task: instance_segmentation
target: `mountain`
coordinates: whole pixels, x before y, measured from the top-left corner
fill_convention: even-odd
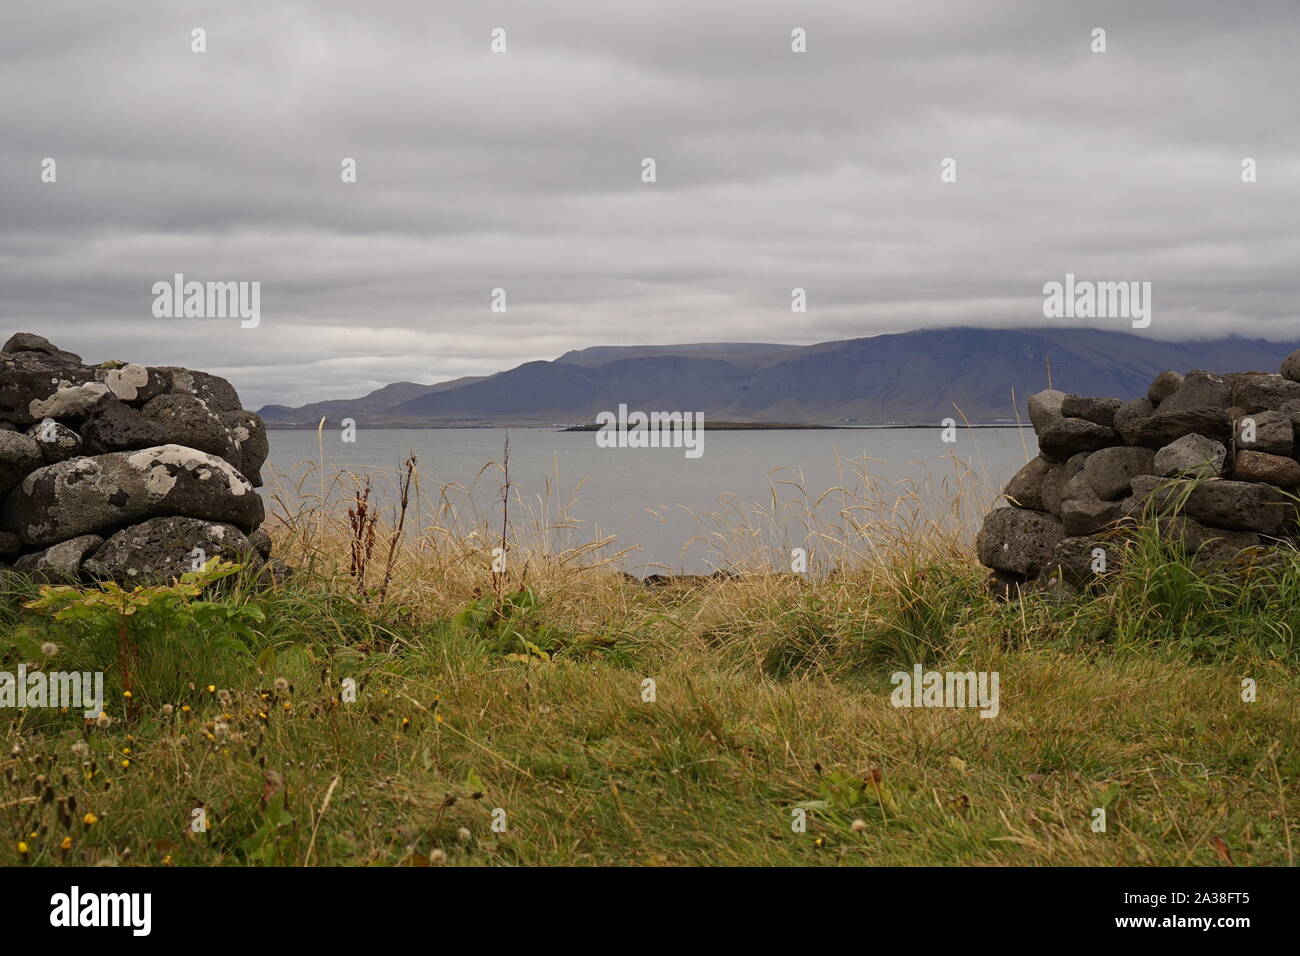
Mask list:
[[[373,419],[390,409],[415,398],[482,380],[483,377],[465,377],[433,385],[402,382],[387,385],[358,399],[327,400],[295,408],[280,405],[267,405],[258,412],[268,424],[274,422],[309,423],[314,426],[323,418],[336,422],[342,418],[351,417],[360,422]]]
[[[1284,356],[1300,347],[1300,341],[1278,342],[1237,337],[1166,343],[1123,332],[1067,328],[1011,329],[950,328],[881,335],[802,347],[759,343],[714,343],[668,346],[602,346],[569,352],[554,361],[533,361],[493,375],[426,385],[398,382],[358,399],[321,402],[295,409],[276,404],[259,410],[269,427],[314,427],[323,416],[333,424],[346,417],[369,426],[543,425],[589,422],[624,403],[632,410],[702,412],[707,419],[825,424],[933,423],[954,414],[984,424],[1026,417],[1026,397],[1048,385],[1048,368],[1054,388],[1086,394],[1126,398],[1144,395],[1152,378],[1162,370],[1277,371]]]
[[[622,359],[674,356],[701,359],[719,359],[736,365],[755,366],[778,357],[799,351],[799,346],[757,343],[702,343],[700,344],[660,346],[597,346],[568,352],[558,358],[557,362],[592,366]]]

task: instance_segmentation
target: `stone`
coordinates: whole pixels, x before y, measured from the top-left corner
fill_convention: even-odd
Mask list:
[[[118,531],[84,565],[85,572],[93,577],[135,583],[169,583],[187,572],[200,569],[207,561],[217,557],[229,561],[261,566],[262,560],[241,530],[230,524],[185,517],[169,516],[155,518]]]
[[[174,393],[159,396],[149,401],[140,412],[144,418],[154,423],[169,442],[193,448],[218,456],[238,468],[242,458],[237,454],[233,437],[219,415],[211,410],[204,401],[192,395]]]
[[[1140,422],[1152,416],[1155,410],[1153,403],[1149,399],[1139,398],[1123,404],[1117,411],[1114,418],[1113,427],[1127,445],[1136,445],[1136,431]]]
[[[1291,421],[1294,429],[1300,426],[1300,401],[1288,401],[1282,403],[1277,410],[1288,417]]]
[[[1234,473],[1234,478],[1240,481],[1261,482],[1284,488],[1293,488],[1300,485],[1300,464],[1291,458],[1272,454],[1247,450],[1237,452]]]
[[[1061,493],[1062,504],[1066,501],[1075,499],[1096,497],[1086,476],[1086,459],[1083,467],[1065,483]]]
[[[1292,453],[1294,445],[1294,429],[1289,417],[1280,411],[1266,410],[1248,415],[1236,421],[1234,431],[1238,448],[1278,455],[1288,456]]]
[[[269,454],[269,441],[264,423],[258,414],[242,409],[239,413],[225,415],[224,420],[234,440],[236,461],[236,466],[255,488],[263,485],[261,469]]]
[[[1188,493],[1185,509],[1186,514],[1207,525],[1228,530],[1253,531],[1275,537],[1293,532],[1296,520],[1296,504],[1274,487],[1257,483],[1218,479],[1201,482]]]
[[[92,534],[75,537],[58,543],[39,551],[22,556],[14,562],[15,570],[25,572],[46,580],[59,581],[76,581],[80,576],[84,560],[104,544],[104,538]]]
[[[1110,501],[1121,499],[1131,494],[1131,479],[1136,475],[1153,473],[1155,453],[1149,449],[1138,447],[1108,447],[1095,452],[1088,457],[1085,465],[1084,472],[1094,494],[1100,499]]]
[[[1044,477],[1041,494],[1044,510],[1059,518],[1061,505],[1064,500],[1066,485],[1084,469],[1088,453],[1084,452],[1075,455],[1062,464],[1054,464],[1052,471]]]
[[[1009,601],[1018,599],[1027,582],[1023,577],[996,570],[991,570],[985,582],[985,590],[996,599]]]
[[[295,569],[278,558],[273,557],[266,560],[258,572],[258,581],[265,585],[273,585],[281,583],[295,574]]]
[[[0,431],[0,494],[7,492],[19,484],[32,471],[44,464],[40,448],[36,441],[27,435],[18,432]]]
[[[1300,382],[1300,349],[1291,353],[1283,360],[1280,370],[1283,377],[1290,381],[1296,382]]]
[[[120,401],[140,406],[156,396],[170,392],[173,387],[173,379],[170,372],[133,363],[105,363],[96,369],[96,379],[105,384]]]
[[[1086,589],[1095,584],[1100,575],[1114,571],[1118,565],[1118,558],[1121,550],[1108,538],[1089,536],[1070,536],[1061,539],[1056,545],[1048,563],[1043,569],[1040,576],[1056,575],[1075,588]]]
[[[1147,398],[1153,405],[1157,405],[1165,399],[1179,390],[1185,380],[1183,375],[1174,371],[1163,371],[1157,375],[1148,389]]]
[[[1161,448],[1188,434],[1196,433],[1218,441],[1227,441],[1231,433],[1231,426],[1225,408],[1202,406],[1182,411],[1173,411],[1166,413],[1163,407],[1150,417],[1137,422],[1133,427],[1133,444],[1151,448]]]
[[[1061,465],[1054,465],[1039,456],[1030,461],[1017,472],[1004,488],[1003,494],[1013,505],[1034,510],[1046,510],[1042,495],[1044,481]]]
[[[47,419],[31,426],[25,433],[37,443],[44,463],[51,464],[82,455],[83,443],[79,434],[67,426],[52,419]]]
[[[1221,479],[1200,480],[1172,479],[1140,476],[1134,479],[1134,497],[1124,510],[1133,517],[1185,515],[1213,528],[1234,531],[1253,531],[1275,539],[1296,533],[1297,503],[1277,488],[1261,483]]]
[[[24,351],[15,353],[0,353],[0,419],[23,426],[29,425],[47,416],[33,413],[33,406],[50,399],[57,391],[93,381],[93,374],[89,369],[63,363],[43,353]]]
[[[84,452],[89,455],[99,455],[112,452],[143,449],[165,444],[171,439],[166,430],[158,424],[145,418],[140,411],[127,405],[111,394],[106,393],[91,409],[80,429]]]
[[[1009,507],[994,509],[986,518],[976,539],[976,548],[980,560],[986,567],[1027,578],[1036,576],[1050,559],[1056,544],[1065,535],[1061,522],[1046,513]]]
[[[1159,530],[1162,538],[1181,547],[1197,565],[1221,564],[1231,560],[1242,552],[1260,545],[1260,535],[1247,531],[1232,531],[1209,527],[1183,515],[1177,515],[1159,519]]]
[[[168,374],[172,380],[172,393],[190,395],[203,401],[211,411],[219,415],[238,413],[243,410],[236,391],[227,380],[208,373],[177,367],[160,367],[158,371]]]
[[[198,523],[205,541],[228,526],[227,539],[260,568],[270,550],[270,539],[263,533],[254,546],[242,535],[256,531],[264,516],[264,502],[253,490],[270,449],[264,423],[255,413],[242,409],[235,388],[223,378],[202,371],[115,361],[87,367],[79,357],[32,333],[17,333],[0,349],[0,559],[0,566],[9,567],[12,557],[29,573],[74,578],[87,548],[107,545],[102,539],[158,519]],[[116,557],[124,537],[102,559],[108,574],[135,578]]]
[[[1039,595],[1042,600],[1052,603],[1061,604],[1066,604],[1074,600],[1082,593],[1082,589],[1065,579],[1058,569],[1052,568],[1045,568],[1034,581],[1030,582],[1023,587],[1023,591]]]
[[[43,337],[33,333],[19,332],[11,336],[0,350],[5,353],[14,354],[24,352],[32,352],[44,354],[59,363],[80,365],[82,361],[80,356],[58,348]]]
[[[1061,414],[1067,418],[1081,418],[1109,428],[1113,427],[1116,413],[1125,404],[1118,399],[1088,397],[1070,394],[1066,396],[1061,405]]]
[[[1061,418],[1054,421],[1038,432],[1039,453],[1050,461],[1064,461],[1078,452],[1091,452],[1120,442],[1120,438],[1112,429],[1081,418]]]
[[[1163,415],[1195,409],[1214,408],[1225,410],[1231,403],[1231,386],[1225,377],[1203,370],[1193,370],[1186,375],[1177,390],[1159,402],[1156,414]]]
[[[51,419],[81,419],[87,416],[93,407],[105,396],[110,394],[106,385],[96,382],[87,382],[82,384],[61,387],[44,400],[33,400],[29,406],[29,415],[34,420]]]
[[[156,517],[183,516],[230,523],[247,532],[259,526],[264,516],[264,504],[248,482],[230,464],[214,456],[172,443],[160,447],[79,458],[42,467],[29,474],[4,500],[0,527],[18,535],[28,547],[43,547],[81,534],[109,532]]]
[[[1166,503],[1164,494],[1152,497],[1158,487],[1167,484],[1168,479],[1151,475],[1137,475],[1131,481],[1132,496],[1125,500],[1124,511],[1125,517],[1142,520],[1148,517],[1148,502],[1152,511],[1160,511],[1159,506]]]
[[[1290,381],[1280,375],[1247,371],[1236,376],[1232,386],[1232,405],[1242,408],[1242,414],[1248,414],[1268,409],[1277,410],[1285,403],[1291,401],[1300,401],[1300,382]]]
[[[1048,388],[1031,396],[1028,401],[1028,412],[1035,431],[1039,433],[1054,421],[1064,417],[1061,409],[1066,393]]]
[[[1103,501],[1093,493],[1086,472],[1081,472],[1066,484],[1065,495],[1061,504],[1061,524],[1067,535],[1089,535],[1107,528],[1125,516],[1123,501]]]
[[[1227,452],[1223,444],[1198,434],[1189,434],[1173,442],[1156,452],[1154,456],[1154,473],[1161,476],[1176,476],[1216,478],[1222,475]]]
[[[272,540],[269,534],[263,529],[259,527],[247,536],[250,546],[264,558],[270,558],[272,551]]]

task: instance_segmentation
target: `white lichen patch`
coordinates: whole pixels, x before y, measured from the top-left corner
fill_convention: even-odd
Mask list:
[[[178,467],[196,475],[203,469],[207,469],[226,478],[231,495],[239,496],[251,491],[251,486],[230,464],[215,456],[182,445],[166,444],[134,453],[127,458],[127,464],[143,472],[159,467],[171,466]]]
[[[165,496],[175,487],[177,480],[164,465],[158,464],[151,468],[146,475],[143,482],[146,493],[160,498]]]
[[[88,475],[98,474],[99,466],[95,459],[87,457],[75,459],[36,469],[25,477],[21,486],[22,493],[27,496],[33,495],[38,480],[51,476],[55,482],[56,494],[59,487],[67,484],[68,476],[73,474]]]
[[[148,369],[141,365],[132,363],[117,369],[109,370],[105,376],[105,384],[118,398],[124,401],[131,401],[137,398],[139,389],[147,385],[149,378]]]
[[[33,419],[57,418],[84,413],[102,397],[110,392],[104,383],[92,382],[77,386],[63,387],[44,400],[34,399],[29,403],[29,413]]]

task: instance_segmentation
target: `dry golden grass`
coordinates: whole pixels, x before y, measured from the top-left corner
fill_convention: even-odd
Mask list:
[[[492,548],[501,546],[501,514],[474,512],[463,489],[412,487],[411,508],[387,566],[398,517],[386,506],[372,528],[354,497],[364,484],[318,472],[307,488],[278,488],[273,526],[280,553],[302,572],[266,591],[240,584],[219,596],[221,605],[262,615],[240,646],[200,629],[143,643],[138,718],[88,728],[74,715],[26,712],[11,720],[0,818],[8,863],[345,864],[1085,865],[1294,864],[1300,752],[1293,611],[1300,571],[1241,589],[1199,579],[1167,555],[1137,555],[1108,594],[1064,603],[1038,597],[1007,605],[989,600],[963,534],[964,512],[978,513],[992,496],[954,487],[936,514],[923,491],[831,493],[830,519],[812,494],[701,518],[722,549],[783,542],[774,530],[797,507],[822,545],[812,575],[760,573],[767,559],[748,553],[750,573],[648,588],[620,574],[612,542],[555,553],[547,537],[569,519],[562,503],[530,513],[512,498],[505,572],[492,572]],[[999,672],[1003,699],[994,720],[970,710],[893,708],[889,675],[912,667]],[[37,662],[41,641],[57,641],[60,667],[111,663],[93,634],[18,611],[29,586],[13,581],[5,606],[12,658]],[[195,806],[204,807],[212,828],[198,834],[189,827]],[[373,544],[357,568],[351,527]],[[1258,682],[1258,701],[1242,701],[1242,678]],[[357,681],[356,702],[339,701],[344,680]],[[1106,831],[1092,829],[1096,808],[1106,809]]]

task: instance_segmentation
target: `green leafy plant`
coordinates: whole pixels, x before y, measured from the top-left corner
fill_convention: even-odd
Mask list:
[[[530,662],[547,662],[564,645],[557,634],[536,617],[539,604],[538,596],[531,588],[525,587],[517,591],[499,596],[494,593],[483,596],[470,603],[452,617],[452,623],[457,627],[471,631],[484,639],[492,651],[504,655],[507,659]]]
[[[213,557],[200,570],[186,573],[169,585],[139,586],[129,590],[112,581],[105,581],[92,588],[41,586],[38,597],[23,604],[26,609],[50,614],[59,623],[85,626],[94,634],[110,635],[116,640],[117,663],[125,692],[131,693],[133,677],[138,668],[141,650],[140,639],[145,633],[170,634],[196,632],[218,634],[217,645],[240,650],[254,635],[253,625],[265,622],[265,614],[255,605],[231,604],[197,600],[208,587],[241,571],[244,566]]]
[[[285,792],[281,789],[268,800],[256,830],[239,844],[239,849],[249,863],[267,866],[284,865],[282,851],[285,847],[284,831],[294,827],[294,818],[288,810]]]

